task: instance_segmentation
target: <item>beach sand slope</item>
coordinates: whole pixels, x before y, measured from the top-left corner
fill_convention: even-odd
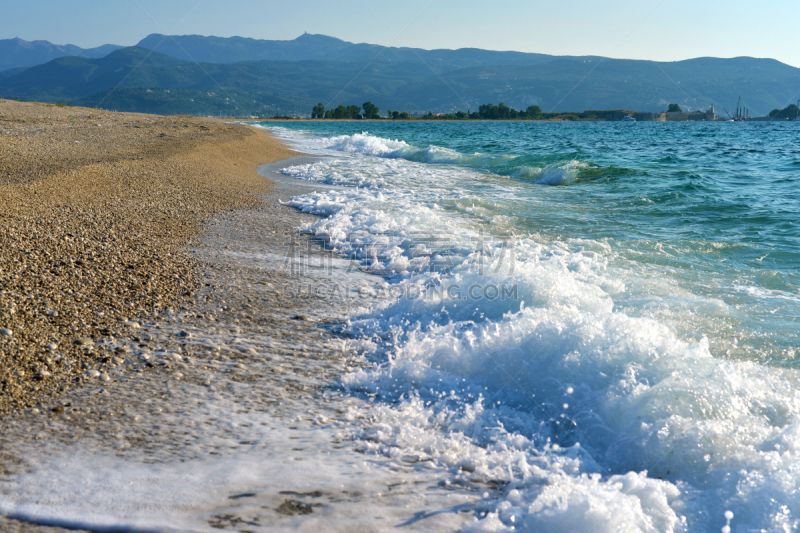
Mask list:
[[[0,328],[6,333],[0,336],[0,418],[15,410],[35,408],[42,400],[78,383],[108,356],[94,348],[101,340],[116,335],[126,320],[154,315],[166,308],[182,306],[193,297],[197,288],[197,262],[184,249],[201,229],[202,221],[220,213],[256,206],[262,201],[258,194],[268,192],[271,183],[255,173],[257,165],[297,155],[281,144],[253,128],[197,118],[153,116],[0,100]]]

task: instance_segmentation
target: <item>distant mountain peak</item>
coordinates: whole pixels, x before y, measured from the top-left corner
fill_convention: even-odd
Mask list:
[[[293,61],[318,59],[348,47],[353,44],[330,36],[306,33],[291,40],[262,40],[244,37],[222,37],[193,35],[171,36],[152,34],[139,42],[138,46],[163,53],[182,60],[215,63],[228,63],[264,60],[286,60]]]
[[[326,40],[333,42],[337,42],[347,44],[353,44],[349,42],[335,37],[334,37],[323,34],[316,34],[305,32],[293,40],[294,41],[305,40],[309,39]]]

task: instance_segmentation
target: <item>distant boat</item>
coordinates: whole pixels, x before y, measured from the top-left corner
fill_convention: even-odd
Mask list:
[[[625,122],[636,122],[636,120],[634,117],[630,116],[626,116],[620,121]]]

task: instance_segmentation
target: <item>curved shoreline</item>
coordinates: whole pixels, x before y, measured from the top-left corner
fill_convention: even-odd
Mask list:
[[[7,137],[0,149],[0,192],[4,198],[0,219],[5,230],[0,245],[0,327],[11,329],[14,334],[0,338],[0,450],[0,480],[8,480],[32,468],[24,457],[42,447],[59,447],[107,436],[126,399],[129,403],[197,373],[183,361],[173,361],[171,355],[202,357],[207,347],[193,345],[170,329],[199,331],[216,322],[207,302],[216,288],[236,330],[255,321],[248,303],[253,293],[237,286],[241,270],[218,257],[232,235],[252,213],[266,212],[276,250],[286,241],[304,238],[295,233],[302,221],[315,218],[279,204],[280,194],[308,192],[306,188],[277,185],[256,171],[259,167],[299,156],[261,129],[209,120],[127,114],[0,101],[0,136]],[[67,519],[46,518],[0,510],[0,529],[21,532],[53,532],[82,526]],[[50,276],[32,288],[45,310],[27,307],[18,286],[30,289],[33,284],[15,265],[28,269],[33,279],[40,278],[56,254],[64,257],[65,280]],[[293,322],[287,311],[281,319],[297,338],[285,348],[293,352],[317,329],[312,322]],[[129,289],[150,289],[128,310],[116,305]],[[200,135],[169,138],[176,128],[200,130]],[[54,224],[36,224],[53,216],[54,211],[68,212]],[[277,296],[271,310],[293,305]],[[143,281],[129,286],[131,269]],[[51,241],[68,244],[63,250],[47,246]],[[161,437],[157,449],[176,445]],[[71,144],[94,144],[83,150],[71,150]],[[131,203],[147,204],[139,211]],[[50,139],[37,139],[44,130]]]
[[[207,144],[188,168],[199,169],[203,161],[245,167],[242,174],[267,187],[244,204],[193,219],[171,256],[192,276],[193,291],[150,313],[134,314],[81,349],[80,357],[100,373],[93,378],[81,369],[79,381],[50,396],[41,395],[35,408],[17,409],[2,419],[0,466],[0,529],[22,533],[58,533],[69,530],[202,531],[241,527],[262,531],[381,530],[403,525],[408,531],[457,531],[470,517],[464,512],[481,493],[478,488],[441,485],[436,471],[390,457],[365,456],[357,436],[372,422],[361,419],[367,400],[335,386],[340,375],[371,365],[359,356],[359,342],[332,334],[332,327],[350,315],[349,302],[331,288],[342,282],[360,295],[359,284],[373,285],[378,278],[350,272],[350,264],[296,230],[319,217],[283,205],[283,201],[327,186],[274,175],[278,167],[316,159],[281,150],[289,158],[265,166],[263,154],[241,148],[250,139],[270,139],[263,133],[225,144],[228,155]]]

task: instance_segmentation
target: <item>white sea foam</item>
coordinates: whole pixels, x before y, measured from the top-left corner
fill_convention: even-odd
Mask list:
[[[509,235],[494,222],[504,216],[484,190],[482,175],[464,167],[426,164],[424,157],[454,157],[366,135],[319,138],[292,130],[278,130],[279,135],[305,152],[336,157],[283,170],[289,177],[343,186],[291,199],[291,206],[324,217],[304,228],[367,270],[383,277],[390,296],[358,310],[346,323],[347,334],[365,350],[366,365],[343,376],[341,385],[363,401],[349,401],[341,426],[290,430],[266,414],[236,415],[236,403],[213,398],[192,408],[193,424],[204,429],[195,446],[229,447],[220,458],[166,463],[131,471],[121,459],[89,453],[51,457],[23,477],[4,484],[0,512],[81,527],[210,529],[209,518],[234,512],[237,517],[273,511],[280,502],[275,486],[297,491],[319,489],[329,495],[347,494],[297,526],[335,530],[369,527],[379,513],[395,527],[409,516],[456,509],[444,524],[475,532],[642,532],[791,531],[800,528],[800,375],[797,371],[719,357],[711,351],[718,322],[730,321],[738,311],[718,298],[689,293],[670,277],[670,268],[637,262],[644,254],[624,254],[609,241],[580,238],[553,240],[537,235]],[[529,170],[525,178],[557,185],[573,181],[582,165],[576,161]],[[256,491],[253,505],[223,502],[238,490]],[[390,481],[412,486],[390,501],[380,492]],[[194,485],[217,486],[217,493],[195,498]],[[417,487],[466,488],[450,496]],[[53,483],[53,472],[72,489],[69,494]],[[354,440],[361,456],[337,444]],[[310,452],[294,451],[298,435]],[[238,452],[239,440],[258,444]],[[788,292],[761,296],[784,301]],[[313,487],[300,486],[308,478],[316,480]],[[424,521],[405,526],[425,529]],[[164,491],[170,500],[154,501]]]
[[[412,146],[403,141],[377,137],[366,132],[359,134],[338,136],[317,140],[328,149],[348,153],[354,153],[385,158],[402,159],[431,164],[456,164],[475,163],[481,160],[492,160],[497,158],[481,154],[465,155],[451,149],[433,145],[423,148]]]
[[[250,531],[339,532],[390,528],[408,519],[408,508],[417,504],[415,495],[411,490],[389,495],[383,492],[399,482],[428,485],[436,480],[426,462],[417,468],[388,460],[376,461],[336,444],[343,437],[334,427],[310,427],[301,420],[280,420],[263,413],[239,414],[237,405],[215,402],[213,416],[204,410],[183,421],[182,438],[195,426],[205,428],[191,437],[191,450],[202,456],[167,460],[144,459],[105,451],[86,442],[78,449],[55,450],[38,459],[32,471],[0,484],[0,515],[40,524],[96,531],[169,532],[212,532],[233,527]],[[457,529],[465,521],[455,513],[443,513],[429,524],[409,524],[408,531]],[[475,498],[441,491],[427,491],[427,502],[440,508],[465,503]],[[294,517],[281,515],[275,512],[288,498],[313,507],[314,513]]]
[[[794,436],[800,433],[800,380],[797,372],[712,357],[700,317],[692,320],[700,329],[684,339],[682,310],[705,305],[712,320],[731,312],[724,303],[682,292],[664,280],[653,279],[648,268],[628,260],[617,264],[607,244],[593,241],[542,242],[521,238],[513,242],[514,269],[496,269],[504,243],[485,243],[472,223],[447,206],[449,186],[470,178],[442,176],[431,182],[430,166],[402,162],[364,189],[320,193],[293,199],[296,207],[328,216],[306,229],[328,240],[337,249],[404,286],[439,287],[430,298],[400,298],[350,320],[351,335],[378,340],[387,354],[385,363],[344,377],[345,386],[386,399],[366,415],[374,424],[363,437],[376,452],[424,457],[450,469],[508,483],[504,496],[486,506],[490,510],[470,527],[474,531],[719,531],[726,523],[725,510],[733,510],[732,531],[781,531],[797,527],[800,449]],[[451,236],[448,271],[409,267],[415,237],[433,229]],[[583,163],[573,162],[536,170],[534,180],[556,185],[573,182]],[[468,297],[469,287],[515,287],[515,298]],[[380,161],[362,148],[356,162],[341,167],[355,173]],[[648,319],[647,310],[655,298],[665,310]],[[478,254],[490,258],[483,273],[475,269]],[[341,147],[368,141],[342,141]],[[627,313],[618,309],[617,302],[625,302]]]
[[[563,164],[557,164],[551,165],[543,169],[535,178],[537,183],[549,185],[568,185],[575,182],[580,171],[588,167],[586,163],[578,161],[571,161]]]
[[[508,155],[499,156],[481,153],[463,154],[449,148],[432,145],[421,147],[411,145],[401,140],[378,137],[365,132],[359,134],[324,137],[309,136],[300,131],[282,128],[276,128],[272,130],[278,137],[291,143],[306,152],[322,154],[358,154],[388,159],[402,159],[422,163],[470,166],[475,167],[490,166],[516,159],[516,156]]]

